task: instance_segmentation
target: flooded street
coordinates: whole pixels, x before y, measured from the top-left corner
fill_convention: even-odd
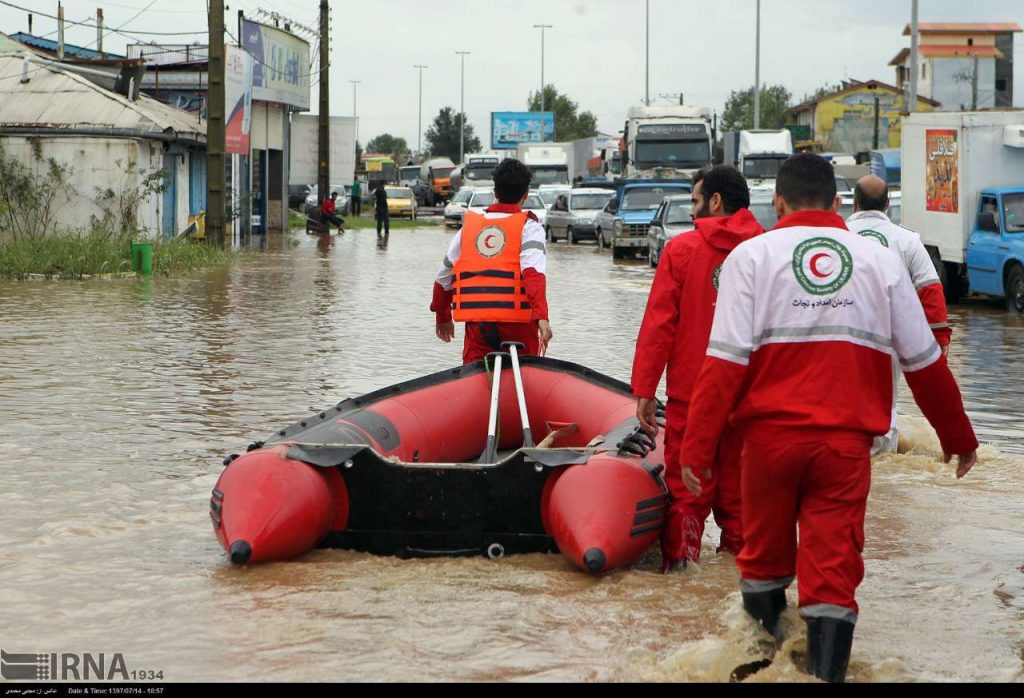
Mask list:
[[[702,567],[663,577],[655,550],[636,568],[593,580],[558,556],[406,561],[343,551],[317,551],[295,562],[232,569],[211,530],[207,502],[225,457],[298,418],[355,395],[458,364],[462,345],[438,342],[429,308],[431,284],[452,233],[427,222],[417,230],[394,230],[387,249],[377,248],[372,230],[352,230],[328,244],[296,231],[233,267],[181,279],[0,283],[0,465],[4,494],[0,518],[0,624],[5,652],[122,652],[129,669],[163,670],[166,681],[727,680],[731,669],[766,652],[741,609],[734,563],[713,553],[718,530],[709,524]],[[1021,421],[1024,321],[978,302],[950,308],[954,334],[951,360],[982,445],[979,464],[962,483],[936,457],[939,444],[902,387],[900,401],[905,435],[913,453],[876,459],[868,517],[865,579],[849,675],[852,681],[1022,681],[1024,671],[1024,426]],[[607,251],[558,243],[549,250],[548,288],[553,333],[550,353],[627,381],[653,270],[644,263],[612,263]],[[802,641],[803,626],[792,607],[783,619],[795,637],[757,680],[808,680],[787,657]]]

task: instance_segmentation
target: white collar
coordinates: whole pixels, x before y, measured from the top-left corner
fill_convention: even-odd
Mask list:
[[[849,221],[867,218],[878,218],[886,221],[891,222],[888,216],[884,212],[871,210],[869,211],[859,211],[850,215],[848,219]]]

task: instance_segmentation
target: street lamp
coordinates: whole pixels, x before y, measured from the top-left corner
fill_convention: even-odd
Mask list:
[[[460,156],[459,163],[463,165],[464,159],[464,123],[465,119],[464,100],[464,72],[465,56],[471,53],[467,51],[456,51],[455,53],[460,56],[461,64],[461,77],[460,100]]]
[[[756,28],[755,51],[755,74],[754,99],[754,129],[760,129],[760,78],[759,74],[760,66],[760,12],[761,0],[757,0],[756,5]]]
[[[541,45],[541,112],[545,111],[545,93],[544,70],[544,47],[545,29],[552,28],[553,25],[543,24],[535,24],[533,27],[541,29],[542,38]]]
[[[649,87],[649,54],[650,0],[646,0],[645,7],[645,14],[646,18],[645,27],[645,106],[650,106]]]
[[[358,132],[357,96],[356,92],[357,88],[357,85],[362,82],[358,80],[351,80],[349,81],[353,86],[353,118],[356,119],[356,141],[358,142],[359,133]]]
[[[416,64],[414,67],[419,70],[419,87],[418,130],[418,153],[422,155],[422,71],[430,66]]]

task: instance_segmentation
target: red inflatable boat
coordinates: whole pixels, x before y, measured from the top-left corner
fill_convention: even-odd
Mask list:
[[[657,540],[665,519],[669,496],[661,478],[663,455],[661,431],[655,442],[639,431],[630,386],[575,364],[541,357],[523,356],[521,367],[514,348],[473,364],[430,375],[349,400],[282,430],[241,456],[230,456],[210,499],[211,515],[217,537],[235,564],[290,559],[321,545],[398,556],[485,555],[560,551],[579,568],[596,574],[632,563]],[[533,433],[546,436],[534,445]]]

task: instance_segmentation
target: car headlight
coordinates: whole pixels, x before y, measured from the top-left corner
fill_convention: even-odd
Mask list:
[[[589,225],[593,224],[591,219],[584,218],[579,220],[579,224],[584,225]]]
[[[624,224],[623,220],[619,219],[615,219],[613,223],[613,231],[616,233],[621,233],[623,230]]]

